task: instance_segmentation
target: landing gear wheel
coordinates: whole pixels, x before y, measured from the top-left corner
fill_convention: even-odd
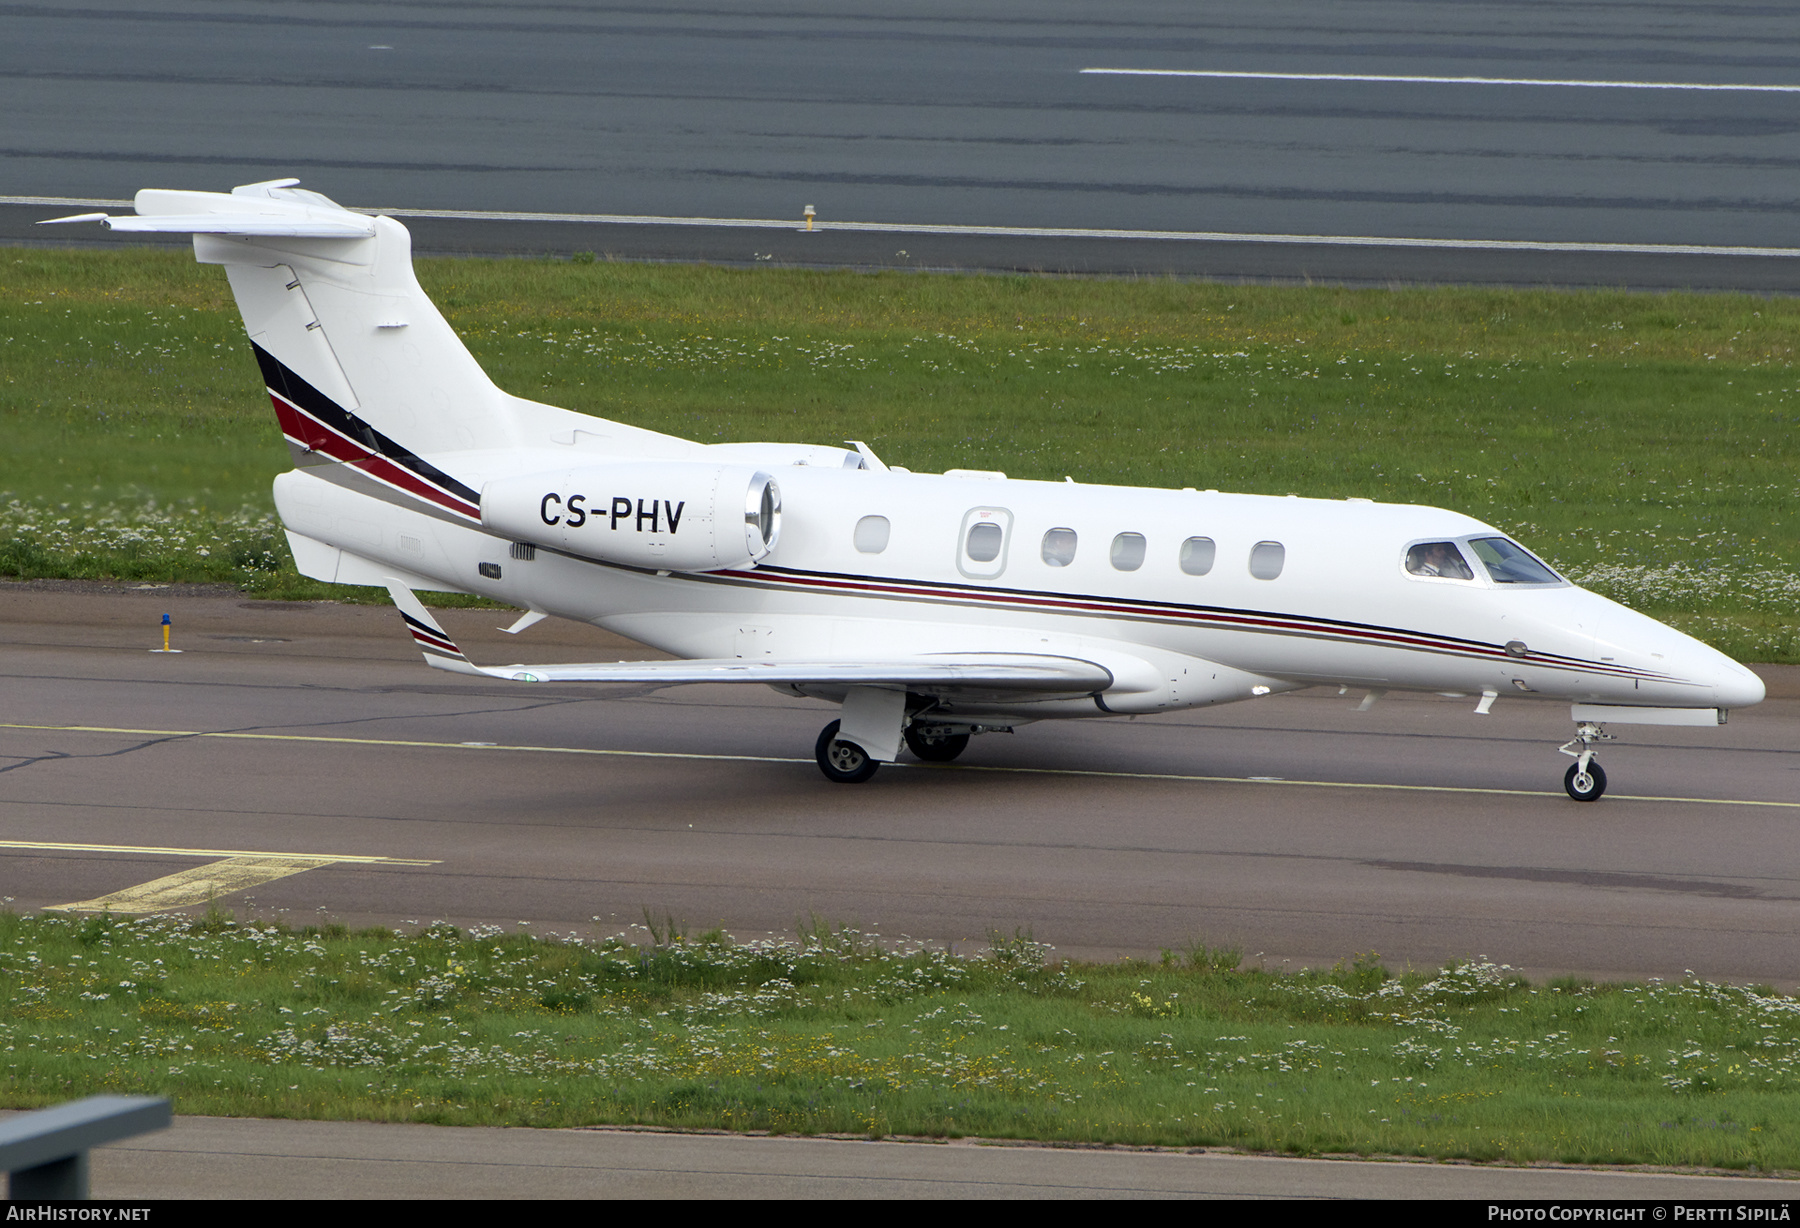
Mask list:
[[[915,757],[926,762],[950,762],[957,758],[966,748],[970,740],[970,734],[925,735],[910,727],[903,732],[906,744]]]
[[[865,782],[873,776],[879,767],[879,761],[869,756],[863,748],[855,743],[837,739],[841,721],[832,721],[822,731],[815,747],[815,756],[821,772],[832,782],[850,784]]]
[[[1608,784],[1606,774],[1598,762],[1590,760],[1584,773],[1578,763],[1570,766],[1565,776],[1565,789],[1570,797],[1577,801],[1590,802],[1600,799]]]

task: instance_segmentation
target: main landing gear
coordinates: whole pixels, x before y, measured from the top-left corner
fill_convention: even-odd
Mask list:
[[[926,762],[950,762],[957,758],[968,746],[971,735],[966,731],[957,732],[947,728],[915,723],[907,726],[903,736],[908,747],[917,758]]]
[[[837,738],[841,722],[834,720],[824,727],[816,743],[815,755],[819,768],[826,778],[834,783],[852,784],[865,782],[873,776],[879,767],[879,761],[869,756],[859,744]]]
[[[1594,744],[1600,741],[1612,740],[1612,736],[1605,733],[1602,726],[1593,722],[1580,722],[1577,728],[1576,737],[1559,748],[1561,752],[1576,758],[1576,763],[1570,766],[1564,777],[1565,791],[1576,801],[1591,802],[1597,800],[1603,795],[1607,786],[1606,774],[1595,758]]]
[[[842,721],[832,721],[822,731],[815,746],[815,757],[821,771],[827,779],[835,783],[855,784],[870,780],[880,765],[880,761],[870,756],[862,746],[853,741],[838,737]],[[915,721],[908,724],[903,732],[905,744],[916,758],[927,763],[944,763],[955,760],[968,746],[972,733],[985,731],[984,726],[944,726]]]

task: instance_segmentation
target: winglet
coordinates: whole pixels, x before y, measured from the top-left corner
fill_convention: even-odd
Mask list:
[[[433,667],[459,673],[485,676],[485,672],[471,663],[418,599],[411,589],[395,578],[388,577],[387,587],[415,642],[421,649],[427,663]]]

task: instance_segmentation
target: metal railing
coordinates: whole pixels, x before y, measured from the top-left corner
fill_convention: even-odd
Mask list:
[[[8,1195],[9,1199],[78,1200],[89,1198],[89,1149],[170,1126],[172,1117],[168,1099],[131,1096],[97,1096],[0,1121],[0,1166],[9,1174]]]

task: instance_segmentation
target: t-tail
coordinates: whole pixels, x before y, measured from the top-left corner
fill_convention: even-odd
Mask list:
[[[413,270],[410,233],[397,220],[353,212],[286,179],[236,187],[230,194],[149,189],[135,195],[136,216],[79,215],[56,222],[98,221],[117,232],[192,233],[197,260],[224,266],[273,405],[298,468],[330,481],[470,526],[481,523],[479,482],[483,454],[573,441],[575,431],[605,435],[639,451],[668,437],[512,396],[492,382],[421,287]],[[693,446],[668,439],[677,451]]]
[[[133,201],[139,216],[102,219],[116,232],[192,232],[197,260],[224,266],[284,433],[300,467],[353,464],[371,477],[468,520],[479,520],[478,493],[419,455],[518,446],[523,442],[514,400],[494,385],[423,291],[413,272],[409,231],[391,219],[353,213],[287,179],[238,187],[230,194],[160,190],[141,190]]]

